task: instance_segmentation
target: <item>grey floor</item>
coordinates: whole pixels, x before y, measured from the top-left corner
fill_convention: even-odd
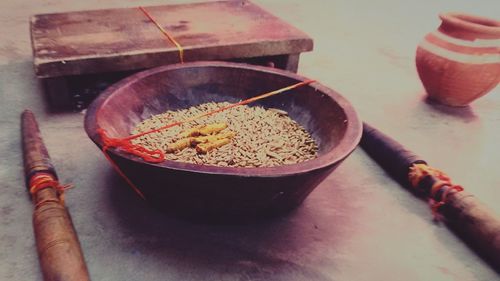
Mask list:
[[[0,280],[41,280],[31,223],[32,205],[24,186],[20,146],[19,115],[23,109],[30,108],[36,113],[48,148],[63,182],[75,184],[76,188],[67,193],[67,204],[78,232],[93,280],[421,280],[500,280],[499,276],[458,239],[444,225],[434,223],[428,205],[394,183],[362,150],[355,151],[340,168],[316,189],[299,209],[285,217],[249,225],[229,226],[202,225],[166,217],[145,205],[112,170],[100,152],[86,136],[82,127],[83,113],[50,113],[39,83],[33,73],[28,21],[29,15],[49,12],[168,3],[168,1],[116,1],[10,0],[0,2],[0,181]],[[414,55],[417,44],[425,34],[439,26],[437,14],[442,11],[461,11],[500,18],[500,2],[455,0],[438,1],[298,1],[261,1],[256,2],[309,34],[315,41],[315,50],[302,56],[299,72],[340,92],[352,102],[361,117],[399,140],[447,173],[500,214],[500,181],[498,166],[500,159],[500,92],[499,88],[465,108],[454,109],[428,104],[414,65]]]

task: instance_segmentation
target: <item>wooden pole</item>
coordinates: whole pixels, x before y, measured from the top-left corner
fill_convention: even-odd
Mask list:
[[[427,165],[425,161],[388,136],[367,124],[364,124],[361,147],[393,177],[406,186],[411,186],[412,190],[427,198],[432,199],[435,203],[435,211],[442,216],[449,227],[496,270],[500,273],[500,218],[472,195],[453,183],[444,173]]]
[[[24,163],[26,179],[27,184],[32,194],[33,202],[35,206],[33,216],[33,224],[38,254],[43,275],[44,281],[81,281],[90,280],[80,245],[69,214],[64,204],[54,168],[51,163],[47,150],[42,140],[38,125],[32,112],[26,110],[22,114],[21,120]]]

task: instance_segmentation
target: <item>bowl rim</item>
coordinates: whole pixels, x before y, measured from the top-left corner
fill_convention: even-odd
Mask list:
[[[257,167],[253,168],[231,167],[224,167],[194,164],[168,160],[161,163],[153,163],[147,162],[138,157],[114,148],[107,150],[109,154],[138,163],[154,167],[206,174],[229,175],[247,177],[282,177],[306,173],[328,167],[339,163],[352,153],[359,143],[362,135],[362,123],[350,102],[335,91],[317,82],[314,82],[303,87],[312,87],[331,97],[341,108],[344,112],[348,121],[345,133],[336,146],[325,154],[320,155],[316,158],[302,162],[272,167]],[[305,81],[309,79],[292,72],[274,68],[240,63],[213,61],[204,61],[202,62],[190,62],[160,66],[136,73],[110,86],[93,101],[86,111],[84,122],[85,131],[91,140],[102,150],[103,143],[97,131],[97,113],[117,90],[130,85],[146,77],[159,73],[183,68],[202,67],[218,67],[239,69],[262,72],[294,79],[298,82]]]

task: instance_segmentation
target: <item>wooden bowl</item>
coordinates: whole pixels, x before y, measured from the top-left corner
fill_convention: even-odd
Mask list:
[[[318,83],[315,83],[259,101],[254,104],[282,109],[308,130],[319,145],[319,158],[302,163],[264,168],[247,168],[219,167],[168,161],[158,164],[148,163],[139,158],[116,149],[110,149],[110,155],[119,167],[142,192],[148,202],[173,214],[186,217],[218,219],[235,218],[255,218],[284,212],[299,206],[312,190],[340,164],[358,145],[362,132],[362,124],[350,103],[336,92]],[[96,129],[104,128],[111,138],[126,137],[137,123],[153,115],[167,111],[185,108],[211,101],[220,102],[225,101],[234,102],[287,86],[307,79],[293,73],[271,68],[224,62],[197,62],[164,66],[137,73],[113,85],[98,97],[87,110],[85,121],[86,132],[95,144],[101,148],[103,143]]]

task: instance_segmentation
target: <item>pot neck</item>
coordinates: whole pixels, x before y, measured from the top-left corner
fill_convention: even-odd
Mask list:
[[[473,41],[477,39],[500,39],[500,21],[495,20],[482,17],[458,13],[445,13],[439,15],[442,22],[438,30],[441,32],[453,37],[466,40]]]

